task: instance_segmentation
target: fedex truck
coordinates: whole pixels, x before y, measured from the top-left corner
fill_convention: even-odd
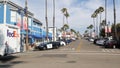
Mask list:
[[[20,52],[20,29],[16,26],[10,25],[0,24],[0,56],[3,56],[9,54]]]

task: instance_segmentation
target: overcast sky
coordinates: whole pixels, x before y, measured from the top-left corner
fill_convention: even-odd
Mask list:
[[[56,26],[58,29],[62,27],[63,23],[63,16],[61,10],[63,8],[67,8],[68,10],[69,15],[70,13],[70,17],[68,19],[68,23],[70,27],[71,28],[77,30],[75,31],[80,31],[82,33],[87,29],[85,28],[91,24],[93,24],[93,20],[92,20],[91,16],[95,10],[101,6],[105,7],[104,6],[104,2],[105,0],[55,0],[56,2],[55,1],[56,5],[56,17],[55,15],[56,19],[55,20]],[[34,17],[40,20],[43,24],[44,27],[45,25],[45,0],[28,0],[28,8],[30,12],[34,13]],[[112,1],[114,0],[107,0],[108,1],[107,4],[108,2],[107,6],[108,7],[107,9],[107,13],[108,11],[107,16],[109,18],[107,18],[110,23],[113,23],[113,6]],[[52,12],[53,8],[53,0],[48,0],[48,19],[49,27],[52,27],[52,23],[53,11]],[[115,0],[116,2],[117,23],[119,22],[120,24],[120,0]],[[26,0],[10,0],[15,3],[16,3],[21,6],[24,7],[25,1]],[[105,19],[104,15],[105,16],[104,12],[103,11],[102,18],[103,19]]]

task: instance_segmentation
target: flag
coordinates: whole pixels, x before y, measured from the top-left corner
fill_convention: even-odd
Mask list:
[[[28,29],[27,22],[27,17],[23,17],[23,29],[27,30]]]

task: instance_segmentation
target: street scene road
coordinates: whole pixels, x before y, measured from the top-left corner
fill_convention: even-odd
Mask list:
[[[120,11],[120,0],[0,0],[0,68],[120,68]]]
[[[58,49],[46,50],[40,51],[38,50],[34,51],[30,51],[23,53],[12,54],[12,55],[5,57],[1,57],[0,60],[0,68],[23,68],[21,67],[26,68],[75,68],[73,67],[78,68],[119,68],[120,66],[120,49],[106,49],[101,47],[97,45],[95,45],[91,42],[86,41],[88,40],[81,39],[79,40],[77,40],[65,46],[61,47]]]

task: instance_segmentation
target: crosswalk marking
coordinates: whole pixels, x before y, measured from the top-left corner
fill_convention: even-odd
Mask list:
[[[12,55],[19,56],[25,56],[34,55],[32,54],[37,55],[35,54],[41,55],[46,54],[66,54],[70,55],[73,54],[78,55],[76,54],[85,55],[119,55],[120,57],[120,49],[103,49],[100,51],[83,51],[83,50],[79,52],[75,50],[73,51],[71,51],[67,50],[69,51],[65,50],[67,51],[61,50],[50,50],[42,51],[32,52],[26,53],[14,54]],[[38,53],[39,53],[40,54],[38,54]]]
[[[107,52],[116,53],[120,53],[120,49],[102,49],[102,52]]]

